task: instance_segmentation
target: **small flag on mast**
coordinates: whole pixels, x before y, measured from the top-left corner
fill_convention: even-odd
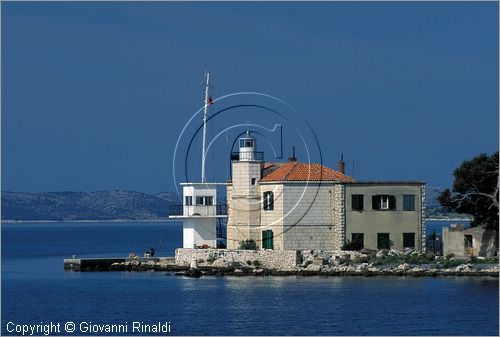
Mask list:
[[[213,100],[210,96],[208,100],[208,105],[209,105],[213,104]]]

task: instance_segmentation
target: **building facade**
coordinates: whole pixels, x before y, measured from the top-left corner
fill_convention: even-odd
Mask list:
[[[424,222],[425,202],[425,184],[421,182],[357,182],[344,174],[344,163],[340,162],[338,171],[316,163],[301,163],[294,157],[283,163],[264,163],[262,152],[257,152],[256,139],[248,133],[239,140],[239,152],[232,154],[232,176],[227,188],[228,215],[227,230],[227,248],[238,249],[242,241],[250,239],[254,240],[260,248],[283,250],[301,250],[305,249],[326,250],[338,250],[348,241],[357,241],[362,247],[374,249],[387,248],[399,249],[407,247],[417,250],[425,250],[425,226]]]
[[[381,249],[386,248],[400,249],[405,248],[412,248],[419,251],[425,251],[425,223],[425,184],[421,182],[405,181],[381,181],[379,182],[352,182],[346,186],[346,239],[351,241],[359,241],[366,247]]]

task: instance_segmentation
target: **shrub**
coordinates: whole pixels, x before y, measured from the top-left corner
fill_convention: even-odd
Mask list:
[[[246,239],[248,240],[241,241],[240,244],[239,249],[242,250],[257,250],[258,248],[258,247],[253,239]]]
[[[443,267],[447,268],[454,267],[455,267],[462,264],[465,264],[469,261],[461,259],[457,259],[455,260],[445,260],[443,263]]]
[[[407,260],[408,263],[413,264],[418,264],[419,260],[419,256],[417,255],[410,255],[408,259]]]
[[[256,260],[254,260],[253,263],[255,267],[259,267],[261,265],[260,261]]]
[[[401,259],[397,256],[385,256],[387,257],[383,257],[382,260],[383,264],[388,264],[401,263]]]
[[[247,263],[247,265],[251,265],[252,263],[253,262],[249,260],[245,263]]]

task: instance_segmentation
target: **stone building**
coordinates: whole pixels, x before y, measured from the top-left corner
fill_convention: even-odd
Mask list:
[[[249,239],[254,240],[260,248],[282,250],[301,250],[305,249],[326,250],[337,250],[348,241],[355,241],[364,248],[391,248],[398,249],[408,247],[418,250],[425,250],[425,226],[424,222],[425,202],[425,184],[421,182],[379,182],[371,181],[365,182],[355,181],[344,173],[344,162],[340,161],[338,171],[317,163],[301,163],[293,156],[288,162],[276,163],[264,163],[263,153],[257,151],[256,139],[248,133],[239,139],[239,152],[232,155],[232,176],[227,188],[228,215],[227,232],[227,248],[236,250],[242,241]]]
[[[443,228],[443,252],[444,256],[452,254],[458,257],[466,257],[475,256],[490,257],[498,255],[498,234],[496,231],[487,229],[485,226],[481,226],[464,229],[464,226],[460,224],[453,224],[447,228]]]

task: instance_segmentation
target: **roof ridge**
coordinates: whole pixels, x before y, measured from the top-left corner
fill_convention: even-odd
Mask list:
[[[285,176],[283,180],[286,181],[287,181],[287,180],[289,176],[295,168],[297,166],[298,162],[294,162],[291,164],[293,164],[292,168],[289,171]]]
[[[352,182],[352,178],[321,163],[303,163],[296,161],[298,162],[282,162],[276,163],[276,166],[270,168],[270,172],[264,176],[261,180],[263,182],[279,181],[283,182],[290,181],[329,181],[348,182]]]

